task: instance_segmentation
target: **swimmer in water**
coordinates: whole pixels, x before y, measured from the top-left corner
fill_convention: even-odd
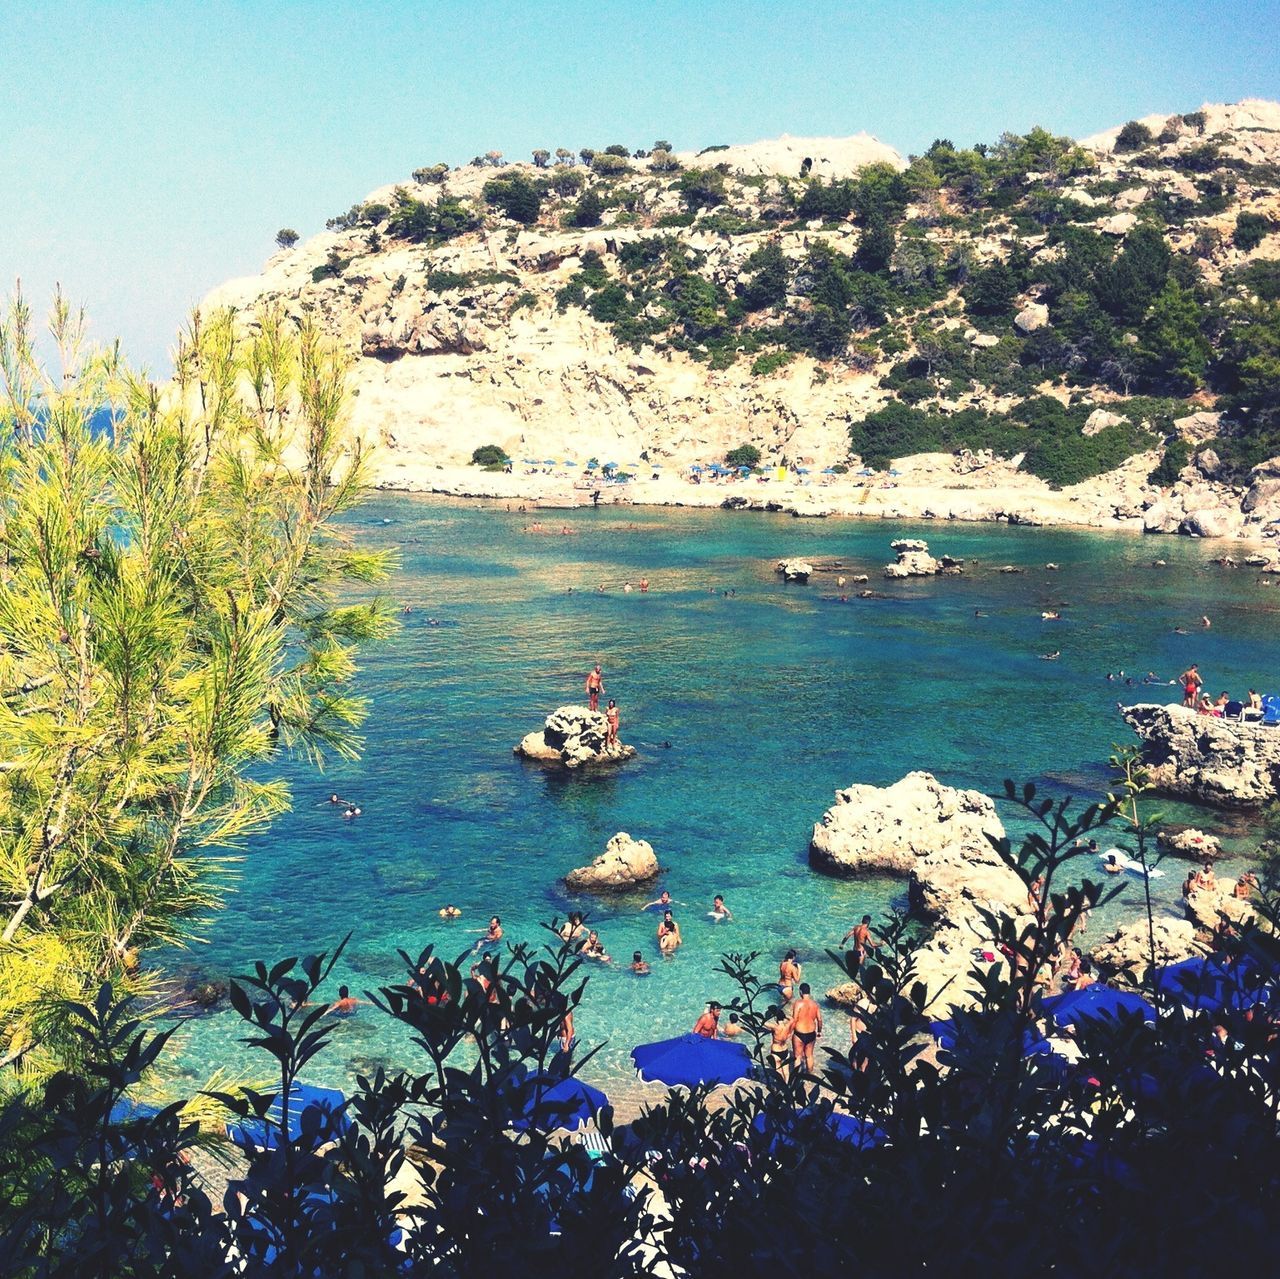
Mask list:
[[[663,911],[667,911],[674,905],[683,905],[684,903],[673,901],[668,890],[664,889],[661,893],[659,898],[654,901],[647,903],[639,909],[646,911],[653,909],[659,909]]]
[[[477,940],[473,947],[473,953],[485,948],[497,945],[502,940],[503,934],[500,917],[495,915],[491,919],[488,927]]]
[[[1060,659],[1060,650],[1056,650],[1051,653],[1040,655],[1040,660],[1052,661]]]
[[[712,909],[709,913],[711,918],[718,922],[734,919],[733,914],[727,906],[722,895],[718,894],[714,896]]]
[[[640,951],[633,952],[633,960],[630,966],[630,971],[637,975],[648,975],[650,972],[650,967],[644,959]]]
[[[657,939],[660,951],[665,956],[670,957],[682,943],[682,939],[678,923],[673,918],[671,911],[666,910],[657,930]]]
[[[440,909],[438,913],[441,918],[446,919],[455,919],[460,918],[462,914],[461,910],[454,905],[448,904]]]
[[[361,808],[356,805],[351,805],[344,811],[343,815],[344,819],[351,819],[360,816],[362,812]]]
[[[354,802],[343,798],[336,794],[331,794],[327,800],[319,802],[316,806],[335,805],[341,805],[347,808],[354,807]]]
[[[343,1016],[353,1014],[360,1001],[351,996],[349,989],[346,985],[341,985],[338,992],[339,999],[329,1007],[329,1013]]]

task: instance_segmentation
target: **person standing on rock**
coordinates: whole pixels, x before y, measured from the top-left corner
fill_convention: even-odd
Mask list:
[[[597,663],[586,678],[585,687],[588,697],[588,706],[591,711],[596,712],[599,708],[599,698],[604,689],[601,665]]]
[[[1179,682],[1183,685],[1184,697],[1183,706],[1192,708],[1196,706],[1198,691],[1203,685],[1203,680],[1199,673],[1197,664],[1193,663],[1179,678]]]
[[[620,715],[616,702],[611,698],[607,704],[606,715],[607,727],[606,746],[611,747],[618,745],[618,734]]]

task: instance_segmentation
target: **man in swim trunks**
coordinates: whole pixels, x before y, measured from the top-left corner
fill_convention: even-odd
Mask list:
[[[860,963],[864,961],[868,949],[880,946],[883,943],[871,936],[871,915],[864,915],[860,923],[856,925],[847,932],[841,942],[842,948],[852,937],[857,960]]]
[[[1184,696],[1183,706],[1195,708],[1199,688],[1203,686],[1203,680],[1198,671],[1197,664],[1192,664],[1180,677],[1180,682],[1183,686]]]
[[[810,1073],[814,1071],[814,1051],[816,1040],[822,1030],[822,1015],[820,1007],[812,997],[808,983],[801,983],[799,987],[799,997],[791,1011],[793,1030],[793,1043],[796,1067]]]
[[[597,663],[586,678],[585,687],[588,697],[588,706],[591,711],[599,711],[599,698],[604,689],[601,665]]]
[[[698,1019],[692,1029],[692,1033],[704,1038],[713,1039],[718,1038],[718,1024],[722,1006],[717,1002],[713,1001],[708,1004],[707,1010]]]
[[[802,974],[801,967],[797,961],[797,953],[794,949],[788,951],[784,959],[779,966],[779,988],[784,1004],[789,1003],[793,997],[795,985],[800,981]]]
[[[614,700],[610,698],[606,712],[607,729],[606,746],[612,746],[617,744],[620,713]]]

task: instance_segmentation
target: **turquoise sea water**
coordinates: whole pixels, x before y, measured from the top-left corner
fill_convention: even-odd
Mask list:
[[[625,964],[637,948],[654,964],[648,979],[609,966],[595,972],[576,1024],[584,1043],[608,1042],[586,1073],[616,1094],[636,1092],[626,1053],[635,1043],[688,1030],[707,999],[732,993],[713,971],[722,950],[761,951],[760,967],[772,972],[788,945],[799,948],[816,991],[837,975],[825,954],[855,918],[901,899],[901,884],[834,881],[811,872],[805,859],[809,831],[838,788],[855,782],[888,783],[919,767],[954,785],[996,791],[1006,775],[1095,797],[1107,784],[1111,744],[1129,739],[1116,700],[1175,700],[1174,688],[1132,689],[1105,681],[1107,671],[1174,676],[1196,659],[1211,692],[1280,687],[1279,595],[1209,561],[1221,548],[1189,541],[976,525],[905,525],[705,511],[617,510],[543,513],[548,528],[572,524],[574,535],[524,533],[532,516],[492,506],[399,496],[373,499],[356,517],[359,537],[399,547],[403,561],[390,592],[410,609],[396,638],[366,655],[361,683],[372,704],[363,761],[316,773],[291,767],[296,809],[248,847],[235,891],[192,952],[158,957],[166,964],[226,975],[262,959],[332,948],[349,929],[353,937],[336,977],[360,992],[403,977],[395,954],[434,942],[451,958],[498,912],[510,939],[541,939],[540,923],[575,906],[589,910],[612,956]],[[520,762],[510,748],[555,706],[582,700],[582,678],[598,659],[639,759],[613,773],[567,777]],[[594,857],[617,830],[650,840],[666,870],[686,944],[672,961],[658,960],[647,894],[595,901],[567,898],[559,878]],[[342,1084],[354,1068],[409,1065],[411,1049],[368,1007],[340,1024],[331,1050],[310,1071],[317,1081]],[[179,1067],[194,1077],[243,1062],[235,1016],[224,1011],[192,1020],[181,1033]],[[967,557],[965,576],[883,583],[891,538],[926,536],[933,550]],[[839,560],[889,598],[838,601],[834,574],[784,586],[772,564],[786,555]],[[364,815],[348,822],[324,799],[332,790],[359,801]],[[713,893],[724,892],[736,921],[716,926],[707,916]],[[1180,865],[1171,862],[1158,896],[1175,899]],[[1221,817],[1166,805],[1170,815],[1216,824]],[[1109,919],[1139,908],[1135,881]],[[445,902],[464,910],[456,924],[437,918]],[[649,594],[620,589],[647,574]],[[1041,621],[1046,608],[1061,609],[1062,622]]]

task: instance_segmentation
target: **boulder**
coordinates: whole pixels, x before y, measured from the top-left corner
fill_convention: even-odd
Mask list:
[[[785,581],[794,581],[807,582],[814,570],[811,564],[803,560],[784,560],[777,561],[775,571],[783,576]]]
[[[977,333],[968,339],[971,345],[977,348],[990,348],[999,344],[1000,338],[995,335]]]
[[[566,887],[575,891],[622,891],[651,880],[659,874],[660,868],[655,852],[647,841],[634,839],[626,832],[619,832],[609,840],[603,853],[586,866],[574,870],[565,876]]]
[[[896,562],[884,568],[883,575],[889,579],[936,575],[942,571],[944,565],[928,553],[928,543],[920,539],[899,539],[891,542],[891,548],[897,552]]]
[[[1186,900],[1186,912],[1191,923],[1211,933],[1223,919],[1238,928],[1256,919],[1256,912],[1248,900],[1234,897],[1233,892],[1236,881],[1227,877],[1212,888],[1193,889]]]
[[[1197,508],[1187,512],[1180,525],[1180,531],[1190,536],[1216,538],[1233,536],[1239,532],[1243,524],[1243,517],[1239,511],[1224,507]]]
[[[1091,958],[1110,982],[1119,986],[1140,987],[1150,965],[1151,950],[1146,918],[1127,922],[1090,951]],[[1195,926],[1186,920],[1158,915],[1153,921],[1156,964],[1161,965],[1176,963],[1193,956],[1206,954],[1209,948],[1197,939]]]
[[[1027,910],[1026,889],[1019,877],[999,859],[989,840],[1004,835],[992,801],[980,792],[948,788],[927,772],[913,772],[888,788],[858,785],[836,792],[836,802],[813,828],[809,860],[816,869],[838,876],[889,875],[908,879],[911,907],[934,921],[933,932],[914,958],[918,976],[929,992],[926,1009],[943,1013],[950,1007],[974,1003],[969,974],[976,962],[989,967],[1002,965],[983,911],[1018,916]],[[992,961],[975,960],[975,951],[993,954]]]
[[[1157,500],[1143,513],[1143,528],[1146,533],[1169,534],[1178,533],[1185,515],[1179,504],[1174,501]]]
[[[1180,705],[1137,704],[1122,710],[1122,717],[1142,740],[1142,759],[1152,781],[1160,791],[1223,807],[1246,808],[1259,806],[1280,798],[1280,730],[1254,722],[1244,722],[1203,715]]]
[[[557,765],[572,769],[587,766],[616,764],[632,758],[636,753],[634,747],[619,742],[607,746],[607,722],[604,714],[580,705],[570,705],[558,708],[548,716],[544,727],[527,735],[513,748],[515,753],[536,762]]]
[[[1188,827],[1167,835],[1162,832],[1159,841],[1161,848],[1172,854],[1189,858],[1201,862],[1207,859],[1217,859],[1222,853],[1220,840],[1216,836]]]
[[[1122,237],[1132,230],[1137,224],[1137,215],[1127,211],[1118,213],[1100,222],[1097,228],[1104,234]]]
[[[1041,303],[1030,303],[1015,316],[1014,323],[1021,332],[1029,334],[1049,325],[1049,314],[1048,307]]]
[[[826,998],[829,1002],[846,1011],[853,1011],[866,1000],[866,994],[861,985],[855,981],[844,981],[826,991]]]
[[[1085,421],[1081,431],[1082,435],[1089,437],[1097,434],[1108,427],[1124,425],[1129,421],[1123,416],[1104,409],[1099,408],[1094,410]]]
[[[1220,425],[1223,414],[1219,412],[1200,411],[1173,420],[1173,426],[1179,437],[1189,443],[1195,444],[1202,443],[1222,433]]]

